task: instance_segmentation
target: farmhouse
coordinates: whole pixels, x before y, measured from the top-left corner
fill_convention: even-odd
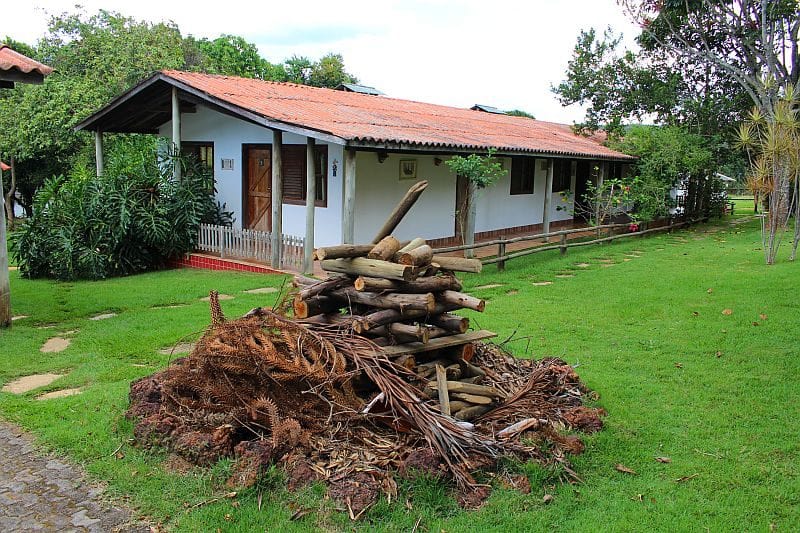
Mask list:
[[[372,232],[415,180],[427,179],[429,189],[395,233],[399,239],[421,236],[437,243],[455,240],[460,234],[460,209],[470,191],[467,181],[451,173],[444,161],[456,154],[484,153],[493,148],[507,172],[504,178],[476,195],[476,233],[479,237],[496,233],[550,228],[552,224],[571,220],[575,198],[582,198],[587,181],[621,176],[632,158],[603,146],[600,138],[575,135],[569,126],[498,113],[483,105],[464,109],[385,97],[376,91],[335,90],[241,78],[164,70],[126,92],[76,126],[96,133],[98,173],[102,173],[102,148],[103,132],[144,133],[169,137],[182,152],[194,154],[213,169],[218,199],[234,212],[237,227],[306,236],[306,247],[370,241]]]

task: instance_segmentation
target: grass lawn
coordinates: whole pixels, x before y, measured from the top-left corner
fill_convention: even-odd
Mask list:
[[[163,455],[130,447],[131,424],[124,419],[129,381],[167,365],[168,358],[157,350],[198,334],[209,323],[208,305],[198,300],[213,287],[236,298],[221,303],[228,316],[238,315],[257,305],[272,305],[275,294],[252,295],[242,290],[283,284],[283,277],[184,270],[162,272],[100,282],[62,283],[23,280],[11,273],[14,314],[29,316],[0,334],[0,383],[35,372],[59,372],[67,375],[46,388],[19,396],[0,392],[0,415],[33,431],[42,445],[77,460],[141,513],[178,530],[367,530],[410,531],[420,519],[419,531],[756,530],[790,531],[800,523],[800,339],[800,265],[787,262],[788,248],[783,248],[778,265],[764,266],[757,220],[733,226],[726,221],[678,232],[577,249],[562,257],[554,251],[508,262],[505,273],[488,266],[483,274],[465,276],[465,290],[487,299],[487,312],[471,315],[474,327],[494,330],[518,356],[558,356],[577,366],[578,373],[601,396],[597,403],[609,411],[604,431],[587,438],[587,452],[573,460],[583,484],[557,484],[557,472],[530,465],[525,467],[535,489],[527,496],[497,487],[486,506],[477,512],[462,512],[447,494],[447,486],[429,481],[402,482],[400,503],[378,503],[355,525],[325,497],[318,485],[292,495],[283,490],[279,474],[271,471],[260,486],[227,499],[222,484],[229,464],[179,475],[166,469]],[[44,401],[34,399],[41,391],[82,386],[81,395]],[[73,340],[61,353],[40,353],[41,344],[57,333]],[[90,321],[90,316],[111,312],[118,314],[106,320]],[[635,476],[614,470],[618,462],[637,472]],[[300,509],[315,510],[291,522],[292,515]],[[556,497],[548,506],[541,502],[545,492]],[[263,506],[258,511],[258,492],[263,492]],[[670,463],[657,462],[654,457],[670,457]],[[219,501],[192,507],[222,495]]]

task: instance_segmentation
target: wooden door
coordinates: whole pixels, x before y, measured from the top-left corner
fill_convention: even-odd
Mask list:
[[[262,146],[251,146],[246,148],[247,206],[247,228],[270,232],[272,228],[271,211],[271,148]]]

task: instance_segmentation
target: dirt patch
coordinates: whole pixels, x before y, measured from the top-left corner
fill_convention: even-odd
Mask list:
[[[257,288],[243,291],[244,293],[253,294],[270,294],[279,292],[279,289],[272,287],[263,287],[261,288]]]
[[[487,285],[483,285],[475,287],[476,291],[477,290],[491,289],[501,287],[505,286],[502,284],[485,284]]]
[[[15,315],[17,316],[12,316],[12,322],[24,319],[29,318],[29,315]]]
[[[89,320],[96,321],[108,319],[117,316],[117,314],[113,312],[108,312],[110,313],[105,313],[93,316],[89,318]]]
[[[171,304],[167,305],[156,305],[151,307],[151,309],[173,309],[186,307],[189,305],[187,304]]]
[[[357,518],[368,508],[375,503],[380,493],[381,487],[380,483],[372,476],[366,472],[358,472],[353,476],[349,476],[334,482],[330,485],[329,493],[332,498],[347,507],[348,511],[352,518]]]
[[[616,265],[618,263],[612,262],[610,263],[604,263],[600,265],[605,268],[611,267]]]
[[[234,296],[226,294],[219,294],[217,298],[221,301],[230,300],[234,299]],[[209,302],[211,297],[207,296],[200,299],[201,301],[208,302]]]
[[[55,353],[63,351],[69,347],[71,343],[71,340],[66,338],[60,337],[54,337],[47,340],[44,345],[39,350],[44,353]]]
[[[187,475],[195,466],[191,463],[180,456],[176,454],[171,453],[163,463],[164,470],[181,475]]]
[[[45,400],[61,398],[77,395],[83,393],[82,389],[78,388],[72,388],[68,389],[62,389],[49,392],[39,395],[35,398],[38,400]]]
[[[598,262],[602,264],[612,264],[616,262],[613,259],[605,258],[602,259],[598,259]]]
[[[519,291],[517,290],[511,290],[507,292],[506,295],[511,296],[513,296],[519,294]]]
[[[172,347],[167,347],[159,350],[158,353],[162,355],[166,355],[183,354],[191,352],[195,348],[195,343],[181,342]]]
[[[7,384],[2,388],[2,392],[8,392],[16,394],[21,394],[50,384],[65,375],[57,374],[46,373],[26,376],[18,379]]]
[[[584,263],[577,263],[574,265],[578,268],[589,268],[591,264],[587,263],[583,262]]]
[[[532,285],[535,286],[544,286],[551,285],[554,283],[551,281],[542,281],[538,282],[533,282]]]

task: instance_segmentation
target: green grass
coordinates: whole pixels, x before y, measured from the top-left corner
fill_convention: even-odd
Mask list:
[[[42,445],[76,459],[144,514],[180,530],[306,530],[310,528],[409,531],[421,517],[420,531],[751,530],[790,530],[800,522],[800,386],[800,366],[797,325],[800,320],[800,266],[784,260],[770,267],[763,265],[757,221],[731,227],[725,222],[673,233],[577,249],[562,257],[554,251],[508,262],[505,273],[488,266],[483,274],[465,277],[465,289],[488,300],[485,314],[470,314],[474,326],[494,330],[518,356],[558,356],[577,366],[580,376],[601,395],[597,404],[609,411],[604,431],[587,438],[586,452],[572,460],[584,483],[569,486],[557,482],[558,472],[531,465],[522,467],[534,486],[530,496],[496,487],[486,506],[477,512],[462,512],[453,501],[446,485],[430,481],[402,482],[400,503],[378,503],[355,525],[327,499],[319,485],[291,495],[282,488],[280,473],[272,472],[262,482],[263,507],[257,511],[258,488],[240,492],[237,507],[228,498],[187,511],[186,507],[222,495],[227,463],[181,476],[164,471],[164,456],[130,447],[131,425],[124,419],[129,381],[163,367],[169,359],[156,351],[197,333],[209,322],[207,305],[197,300],[213,287],[237,298],[221,303],[230,317],[256,306],[273,304],[274,295],[244,295],[243,289],[282,284],[282,277],[191,271],[169,271],[95,283],[58,283],[22,280],[12,272],[14,313],[31,315],[0,334],[0,382],[33,372],[66,371],[70,374],[46,389],[85,386],[83,395],[37,402],[34,392],[22,396],[0,393],[0,414],[32,430]],[[76,329],[71,347],[59,354],[41,354],[38,347],[54,333]],[[115,318],[94,322],[87,317],[107,311],[118,312]],[[617,462],[637,471],[635,476],[615,471]],[[315,510],[294,522],[289,519],[299,509]],[[556,496],[548,506],[541,502],[545,492]],[[657,463],[655,456],[671,457],[672,463]],[[111,457],[121,443],[124,458]],[[179,308],[153,308],[178,303],[190,304]],[[598,260],[611,258],[616,264],[606,267]],[[486,284],[503,284],[493,289],[476,289]],[[558,273],[573,273],[573,278],[556,278]],[[553,281],[552,285],[534,286],[537,281]]]

